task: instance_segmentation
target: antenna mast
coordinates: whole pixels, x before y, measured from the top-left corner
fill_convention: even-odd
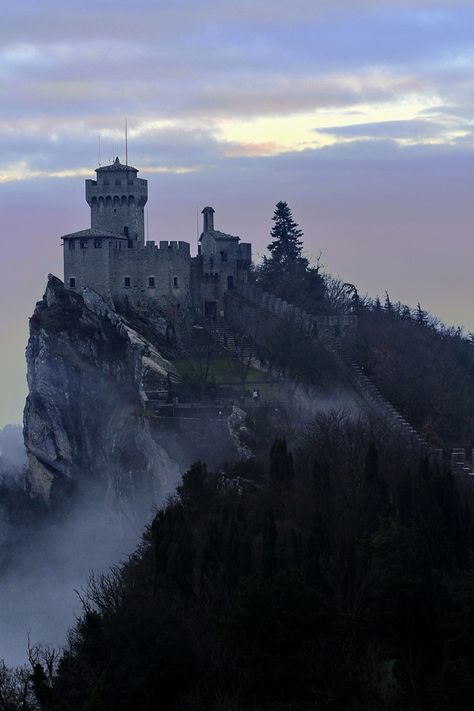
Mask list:
[[[125,144],[126,162],[126,166],[128,166],[128,129],[127,116],[125,119]]]

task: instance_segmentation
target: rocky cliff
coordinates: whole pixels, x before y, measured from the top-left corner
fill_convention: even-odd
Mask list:
[[[162,501],[174,488],[179,476],[178,465],[166,450],[166,443],[157,440],[143,414],[144,390],[165,390],[176,376],[173,365],[161,355],[151,342],[132,328],[127,321],[92,290],[85,290],[82,296],[65,289],[61,281],[50,275],[43,299],[38,303],[30,320],[30,335],[26,353],[29,392],[24,411],[24,436],[29,462],[28,476],[31,493],[51,503],[74,490],[90,485],[107,501],[134,509]]]

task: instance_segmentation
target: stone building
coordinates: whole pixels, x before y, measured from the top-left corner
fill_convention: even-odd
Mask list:
[[[91,228],[63,236],[64,250],[64,281],[67,288],[78,291],[87,286],[111,301],[126,298],[135,305],[152,299],[162,306],[173,305],[194,308],[209,318],[218,319],[224,315],[224,297],[226,292],[247,283],[251,257],[251,244],[241,243],[240,238],[214,229],[214,209],[206,206],[203,211],[203,231],[199,239],[197,257],[191,257],[190,244],[185,241],[145,241],[144,208],[148,198],[148,181],[137,177],[138,169],[120,163],[117,157],[113,164],[96,169],[96,180],[86,180],[86,200],[91,210]]]

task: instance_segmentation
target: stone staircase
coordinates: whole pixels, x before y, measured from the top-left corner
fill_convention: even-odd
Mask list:
[[[401,436],[423,455],[433,460],[441,462],[443,457],[443,450],[432,448],[418,432],[382,394],[379,389],[356,362],[346,353],[340,342],[331,336],[325,335],[321,339],[326,347],[336,359],[341,367],[348,373],[351,382],[355,387],[371,411],[383,420],[390,428]]]
[[[443,451],[431,447],[416,430],[382,394],[378,388],[344,349],[339,336],[357,327],[357,315],[347,314],[328,316],[314,316],[256,287],[246,285],[238,294],[234,293],[234,297],[242,298],[253,303],[259,308],[269,313],[274,319],[294,319],[304,333],[318,339],[333,356],[369,410],[379,418],[395,433],[401,437],[422,455],[439,462],[443,460]]]
[[[252,359],[255,355],[255,348],[249,338],[243,335],[240,336],[227,325],[220,325],[208,330],[217,344],[234,355],[237,355],[242,358],[248,358]]]

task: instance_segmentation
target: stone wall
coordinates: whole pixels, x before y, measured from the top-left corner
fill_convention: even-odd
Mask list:
[[[357,328],[357,316],[353,314],[329,315],[315,316],[288,302],[253,285],[244,282],[239,288],[239,295],[252,304],[263,309],[276,317],[295,321],[298,326],[305,332],[315,335],[322,333],[329,334],[337,337]]]
[[[95,238],[66,240],[64,255],[65,263],[65,285],[71,289],[70,277],[75,278],[75,288],[78,292],[86,285],[106,298],[127,296],[131,300],[144,297],[155,298],[164,301],[171,299],[182,304],[188,303],[190,298],[191,280],[191,267],[190,246],[187,242],[161,241],[158,246],[152,241],[147,242],[146,246],[140,247],[134,242],[132,248],[126,238],[105,238],[99,239]],[[70,248],[69,243],[73,243],[75,248]]]
[[[111,265],[111,282],[113,296],[120,297],[126,296],[133,300],[143,297],[154,298],[164,301],[171,299],[182,304],[188,303],[190,295],[191,276],[190,272],[191,268],[190,245],[186,242],[162,241],[157,245],[152,241],[148,241],[145,247],[115,251]],[[125,282],[126,277],[130,280],[129,285]]]
[[[86,239],[66,239],[64,245],[64,274],[65,286],[80,292],[86,285],[106,298],[110,298],[111,293],[110,265],[113,253],[118,249],[117,245],[119,241],[124,242],[124,248],[128,241],[111,238],[95,239],[90,238]],[[75,286],[71,283],[71,279],[75,280]]]
[[[147,181],[136,177],[135,173],[131,170],[120,172],[112,172],[98,176],[98,181],[86,180],[86,199],[91,209],[91,227],[121,235],[123,234],[143,245],[144,239],[144,206],[147,201]]]

